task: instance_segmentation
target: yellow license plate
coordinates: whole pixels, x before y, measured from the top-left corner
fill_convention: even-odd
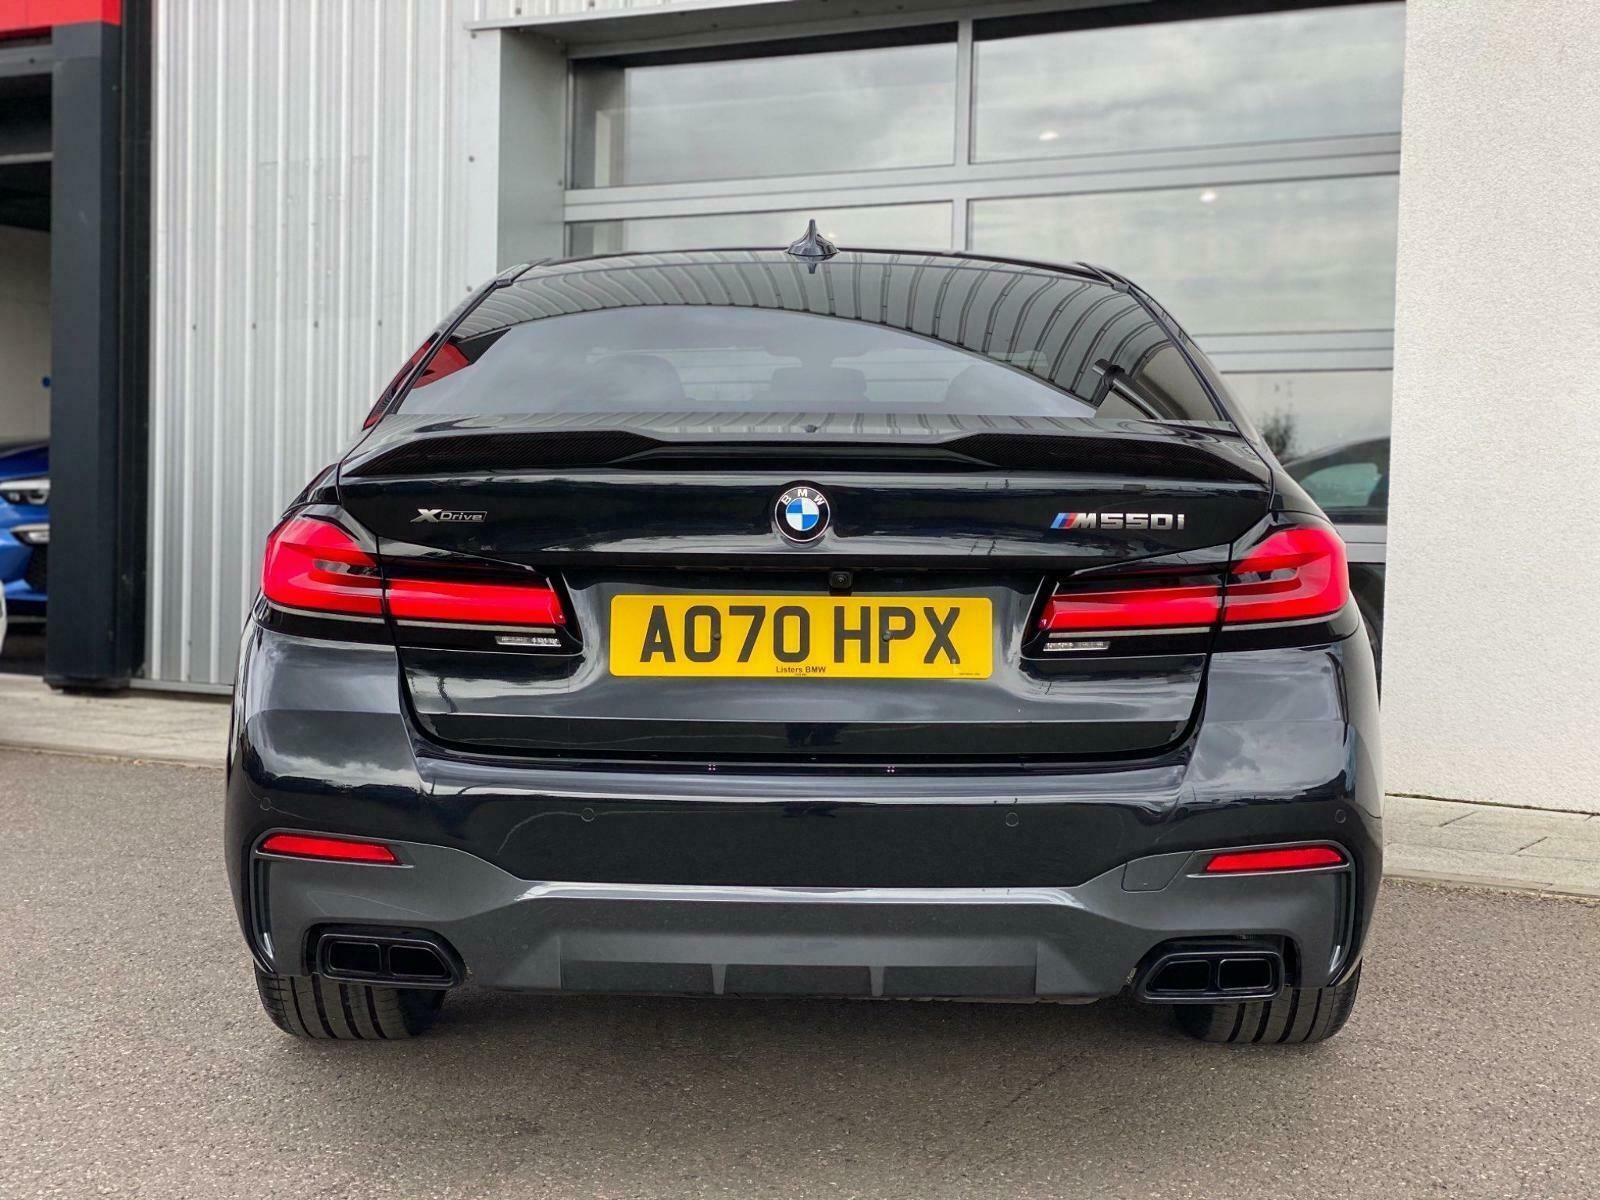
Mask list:
[[[844,597],[697,595],[617,595],[610,602],[610,671],[617,676],[663,676],[984,679],[992,673],[992,603],[983,597]]]

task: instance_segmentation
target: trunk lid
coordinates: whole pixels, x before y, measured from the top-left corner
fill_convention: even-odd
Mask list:
[[[1049,660],[1036,652],[1033,624],[1043,595],[1057,580],[1167,556],[1225,562],[1229,546],[1266,514],[1270,490],[1266,467],[1242,439],[1227,433],[1139,421],[827,417],[642,419],[598,428],[555,416],[389,419],[341,465],[341,505],[376,538],[383,570],[395,575],[448,572],[500,581],[547,578],[560,595],[568,622],[552,644],[533,646],[502,630],[394,622],[409,701],[424,734],[459,749],[580,761],[777,762],[798,765],[955,765],[1119,758],[1153,753],[1180,740],[1197,707],[1209,645],[1205,635],[1162,639],[1128,652]],[[780,536],[776,501],[796,485],[822,494],[829,524],[807,545]]]

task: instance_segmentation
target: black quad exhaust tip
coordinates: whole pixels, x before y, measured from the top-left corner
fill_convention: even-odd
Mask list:
[[[419,931],[387,932],[333,929],[320,932],[316,937],[314,958],[316,974],[336,981],[413,988],[450,988],[462,982],[463,974],[459,959],[446,942],[435,934]]]
[[[1135,998],[1150,1003],[1212,1003],[1275,999],[1286,982],[1282,949],[1270,944],[1236,942],[1228,943],[1172,943],[1158,949],[1136,979]]]

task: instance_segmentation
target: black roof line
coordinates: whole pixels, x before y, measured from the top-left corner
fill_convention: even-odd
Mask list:
[[[1083,277],[1114,287],[1125,285],[1127,281],[1109,270],[1082,262],[1064,263],[963,251],[876,247],[851,247],[839,249],[840,255],[854,253],[938,258],[1002,264]],[[708,246],[677,250],[639,250],[543,259],[526,265],[521,274],[544,267],[555,267],[614,259],[626,259],[655,255],[688,255],[718,253],[754,253],[787,256],[786,248],[767,246]]]
[[[507,287],[529,271],[549,263],[553,260],[547,256],[527,261],[504,269],[496,275],[494,283]]]
[[[1095,275],[1110,285],[1121,290],[1128,290],[1134,287],[1131,281],[1126,277],[1110,269],[1095,264],[1079,261],[1072,265],[1088,274]]]

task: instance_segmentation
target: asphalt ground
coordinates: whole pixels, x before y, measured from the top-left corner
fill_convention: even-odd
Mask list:
[[[45,648],[45,627],[43,622],[12,619],[4,642],[0,644],[0,674],[42,675],[44,670]]]
[[[221,772],[7,751],[0,769],[0,1196],[190,1197],[1145,1197],[1590,1197],[1600,1194],[1600,907],[1580,900],[1388,883],[1358,1005],[1343,1035],[1319,1047],[1233,1049],[1186,1041],[1160,1012],[1117,1001],[1088,1006],[521,997],[469,991],[451,997],[435,1032],[413,1043],[306,1044],[280,1034],[259,1011],[219,860]]]

